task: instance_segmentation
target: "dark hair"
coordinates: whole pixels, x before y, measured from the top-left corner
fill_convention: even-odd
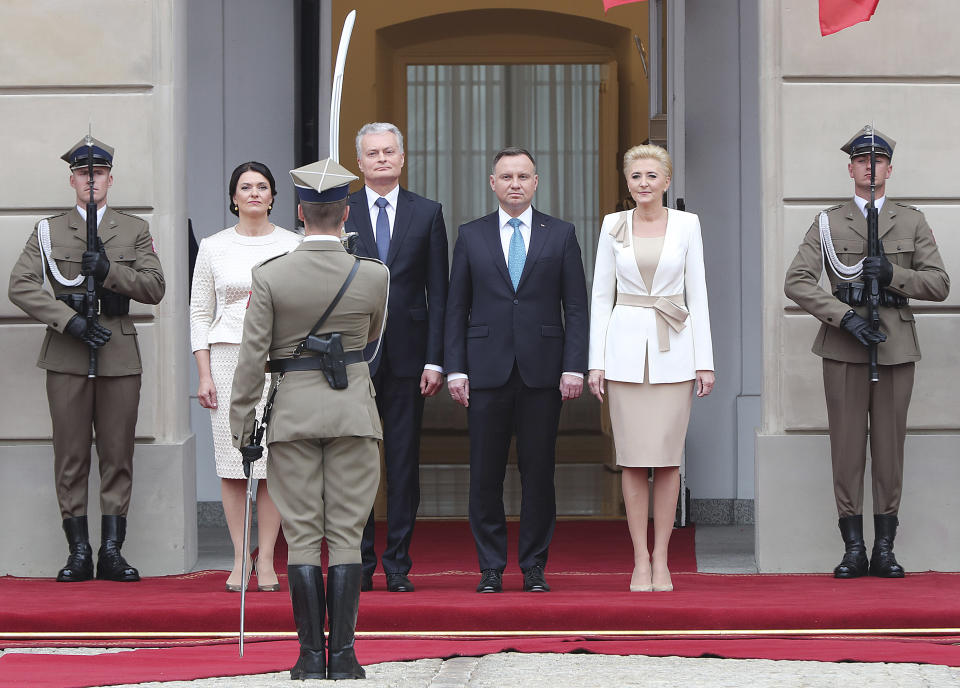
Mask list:
[[[304,219],[304,223],[311,228],[326,231],[339,228],[347,203],[347,198],[326,203],[310,203],[301,201],[300,205]]]
[[[235,207],[233,199],[240,176],[246,172],[251,171],[257,172],[266,178],[269,183],[271,190],[271,195],[275,199],[277,195],[276,184],[274,177],[269,169],[265,164],[255,161],[250,161],[241,164],[236,167],[231,175],[228,187],[228,206],[232,214],[238,216],[239,214]],[[271,211],[268,208],[268,216]]]
[[[509,157],[522,155],[528,158],[536,170],[536,163],[533,156],[527,149],[520,147],[506,147],[498,152],[494,157],[492,171],[501,158],[505,157]]]

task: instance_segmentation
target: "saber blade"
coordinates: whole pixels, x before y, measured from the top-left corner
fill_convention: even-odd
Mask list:
[[[247,584],[249,576],[247,561],[250,544],[250,518],[253,494],[252,484],[253,486],[252,467],[250,467],[247,477],[247,482],[244,517],[243,544],[243,556],[241,572],[241,600],[240,619],[239,642],[239,655],[243,658],[244,642],[245,616],[245,601]]]
[[[348,50],[356,17],[356,10],[351,10],[345,19],[342,31],[336,60],[331,93],[329,144],[329,157],[336,162],[339,162],[339,137],[340,107],[345,63]]]

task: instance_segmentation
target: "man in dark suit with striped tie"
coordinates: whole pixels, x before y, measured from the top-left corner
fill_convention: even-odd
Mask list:
[[[443,383],[443,325],[448,279],[448,245],[441,205],[398,186],[404,161],[403,136],[396,126],[388,123],[368,123],[361,128],[356,139],[358,162],[365,186],[350,196],[350,213],[344,231],[358,233],[357,255],[379,258],[390,269],[390,291],[386,329],[370,368],[384,429],[384,453],[387,500],[387,542],[381,560],[390,592],[411,592],[415,589],[408,576],[412,563],[409,551],[420,497],[419,472],[420,434],[425,397],[436,395]],[[372,590],[377,557],[374,547],[375,522],[372,512],[364,531],[361,548],[363,561],[362,590]],[[368,348],[368,359],[375,348]]]
[[[573,225],[535,210],[531,204],[538,181],[533,155],[521,148],[507,148],[496,154],[490,184],[499,202],[499,210],[461,226],[454,251],[444,333],[445,366],[451,398],[467,408],[470,439],[470,519],[482,575],[477,592],[501,592],[507,550],[505,518],[502,495],[510,438],[516,433],[522,494],[519,541],[519,563],[524,575],[524,591],[549,592],[544,572],[556,517],[554,486],[555,445],[562,401],[580,397],[587,364],[587,298],[581,254]]]

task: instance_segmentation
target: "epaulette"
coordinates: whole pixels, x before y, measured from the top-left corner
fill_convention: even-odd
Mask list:
[[[43,218],[44,219],[48,221],[54,220],[54,219],[62,217],[66,215],[70,212],[69,210],[65,210],[65,211]]]
[[[262,267],[271,262],[279,258],[284,256],[289,255],[289,251],[288,253],[281,253],[277,255],[270,257],[255,265],[254,269]]]
[[[119,210],[111,207],[115,213],[132,219],[141,222],[147,222],[143,218],[139,216],[132,213]]]
[[[923,212],[915,206],[903,202],[897,201],[893,201],[894,204],[901,207],[913,210],[919,212]]]
[[[820,212],[830,212],[841,208],[845,204],[838,204],[831,206],[824,209]]]
[[[352,256],[357,259],[374,263],[380,265],[389,272],[389,268],[381,261],[377,258],[370,257],[364,256]]]

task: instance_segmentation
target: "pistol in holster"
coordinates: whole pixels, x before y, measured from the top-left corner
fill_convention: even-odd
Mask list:
[[[338,390],[346,389],[348,385],[345,356],[340,332],[321,335],[309,335],[305,341],[303,349],[316,353],[322,362],[320,368],[331,388]]]

